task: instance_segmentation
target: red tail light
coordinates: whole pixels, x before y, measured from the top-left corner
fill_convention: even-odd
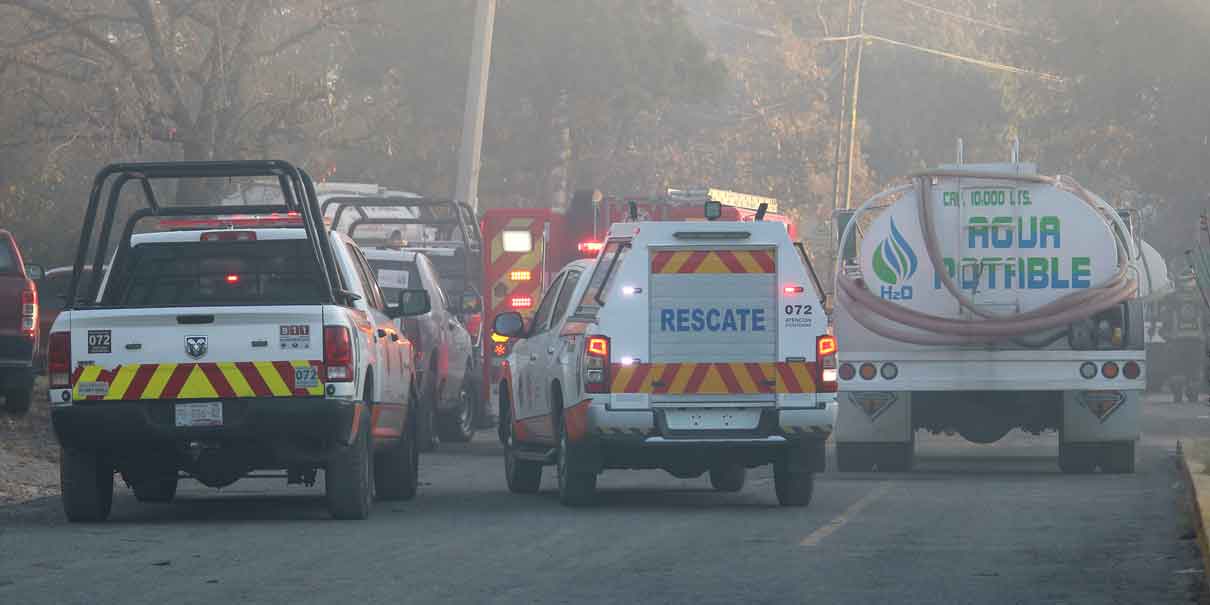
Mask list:
[[[472,340],[472,344],[477,344],[480,340],[481,336],[482,316],[481,312],[468,316],[467,321],[467,330]]]
[[[343,326],[324,326],[324,362],[326,373],[325,382],[352,382],[354,378],[353,357],[351,338],[349,329]]]
[[[529,309],[533,304],[533,299],[529,296],[514,296],[509,300],[509,304],[512,309]]]
[[[836,354],[838,348],[836,338],[828,333],[817,337],[817,353],[816,362],[818,374],[817,378],[819,382],[818,392],[837,392],[837,361]]]
[[[48,381],[51,389],[71,388],[71,349],[69,332],[53,332],[49,338],[47,359]]]
[[[588,337],[585,342],[585,348],[583,364],[583,374],[584,390],[589,393],[610,393],[611,370],[610,341],[608,337],[597,335]]]
[[[21,329],[23,337],[27,340],[31,341],[35,340],[38,333],[38,317],[39,309],[37,292],[35,288],[30,285],[22,292],[21,299]]]

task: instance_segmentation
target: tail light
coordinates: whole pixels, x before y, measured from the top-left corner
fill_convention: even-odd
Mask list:
[[[471,314],[467,319],[467,331],[471,338],[472,344],[478,344],[481,338],[482,314],[480,313]]]
[[[55,332],[50,334],[48,346],[47,361],[48,380],[50,388],[54,389],[71,388],[71,349],[69,332]]]
[[[1141,374],[1141,367],[1136,361],[1130,361],[1125,363],[1122,369],[1122,374],[1125,378],[1133,380],[1138,378]]]
[[[36,289],[32,286],[28,286],[22,291],[21,300],[21,326],[22,336],[27,340],[31,341],[35,340],[38,332],[38,298]]]
[[[580,253],[587,256],[594,256],[602,250],[604,246],[603,242],[593,241],[585,241],[579,243],[577,247]]]
[[[1103,377],[1109,379],[1117,378],[1119,374],[1119,368],[1118,364],[1112,361],[1104,363],[1101,368]]]
[[[583,379],[585,392],[592,393],[610,393],[611,368],[610,347],[610,339],[604,336],[594,335],[586,338],[583,365]]]
[[[342,326],[324,326],[324,350],[325,382],[352,382],[354,378],[353,357],[351,338],[349,328]]]
[[[818,370],[819,392],[837,392],[837,342],[834,336],[827,334],[817,336],[817,348],[816,363]]]

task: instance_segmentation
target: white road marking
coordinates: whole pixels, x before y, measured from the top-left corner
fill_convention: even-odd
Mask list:
[[[885,494],[892,486],[893,482],[883,482],[847,508],[843,512],[828,523],[814,531],[800,542],[801,547],[811,547],[816,545],[825,538],[834,533],[848,523],[850,519],[859,513],[870,504]]]

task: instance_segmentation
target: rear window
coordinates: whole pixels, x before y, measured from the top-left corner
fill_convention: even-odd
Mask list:
[[[377,260],[369,259],[369,264],[374,273],[374,277],[387,301],[398,301],[401,290],[422,288],[422,283],[419,276],[419,272],[415,263],[395,260]]]
[[[106,294],[105,304],[117,306],[189,306],[322,304],[326,298],[322,277],[308,239],[293,240],[264,240],[252,242],[182,242],[143,244],[134,247],[124,270]]]
[[[608,242],[595,266],[587,288],[579,303],[581,308],[601,306],[605,304],[604,296],[608,291],[625,257],[631,248],[630,241],[613,240]]]
[[[39,304],[46,310],[60,310],[65,306],[67,292],[73,272],[60,272],[47,276],[38,282]],[[83,289],[91,278],[91,270],[85,270],[82,274],[81,284]]]
[[[12,253],[9,243],[5,240],[0,239],[0,273],[20,273],[14,256]]]

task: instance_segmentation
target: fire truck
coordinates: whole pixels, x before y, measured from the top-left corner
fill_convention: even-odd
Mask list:
[[[703,221],[702,205],[708,200],[722,203],[720,220],[755,221],[759,213],[767,221],[784,223],[793,242],[798,240],[797,228],[790,218],[780,213],[777,199],[707,187],[692,189],[670,189],[663,195],[651,197],[605,197],[599,191],[582,190],[575,192],[567,210],[524,208],[489,209],[482,215],[484,326],[491,326],[499,313],[513,311],[530,318],[544,289],[564,265],[579,258],[595,258],[601,249],[604,237],[613,223],[648,221]],[[498,401],[498,380],[493,379],[510,347],[509,338],[493,333],[489,344],[483,348],[485,381],[489,388],[490,402]]]

